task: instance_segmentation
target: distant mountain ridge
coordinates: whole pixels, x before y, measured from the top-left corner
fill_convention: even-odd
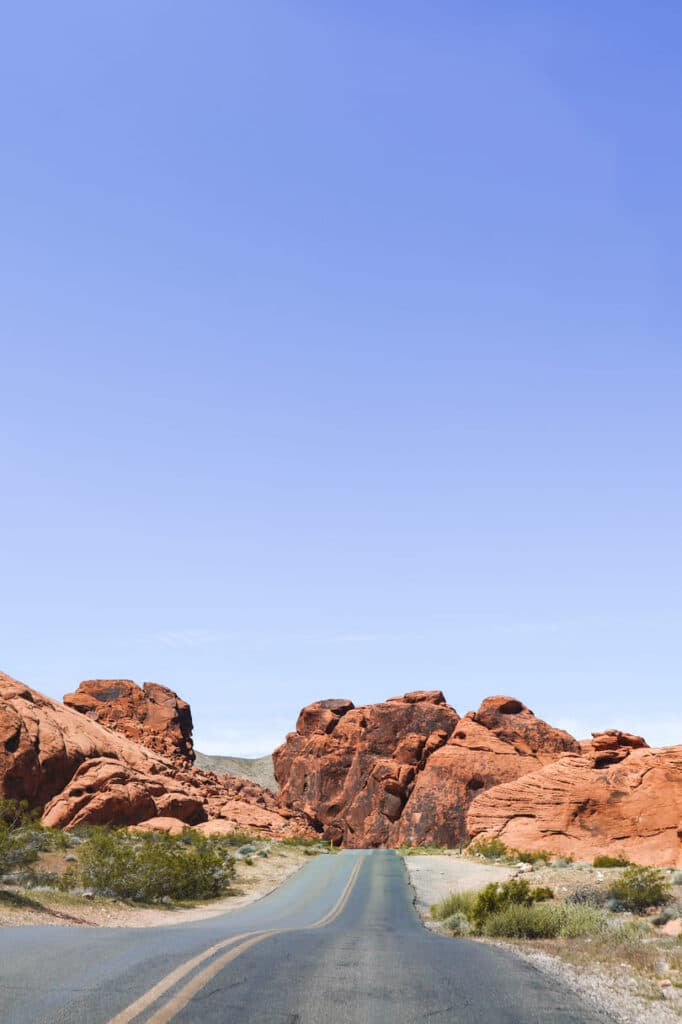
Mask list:
[[[274,767],[272,755],[268,755],[258,758],[250,758],[215,755],[207,755],[195,750],[195,766],[203,771],[212,772],[217,775],[228,775],[249,780],[276,794],[279,788],[274,772]]]

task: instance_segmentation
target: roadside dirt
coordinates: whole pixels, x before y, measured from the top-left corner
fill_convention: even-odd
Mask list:
[[[618,1024],[671,1024],[682,1020],[682,972],[676,968],[680,940],[653,934],[633,941],[627,946],[614,946],[598,937],[587,937],[579,939],[538,941],[510,940],[505,942],[481,938],[473,940],[493,944],[527,960],[540,970],[567,985]],[[426,927],[447,935],[440,923],[430,918],[430,907],[452,892],[478,889],[491,882],[502,881],[518,872],[514,867],[498,867],[472,861],[455,854],[406,856],[405,860],[411,884],[415,893],[415,905]],[[531,885],[549,885],[560,899],[577,892],[587,895],[591,892],[604,891],[620,871],[602,871],[585,864],[571,864],[564,867],[542,867],[525,875]],[[674,907],[682,905],[682,886],[673,885]]]
[[[443,899],[452,892],[476,890],[492,882],[500,882],[510,878],[514,871],[507,866],[501,867],[468,860],[453,852],[449,853],[428,855],[409,855],[404,857],[411,885],[415,893],[415,906],[426,924],[430,926],[430,909],[433,904]]]
[[[235,894],[219,900],[190,907],[163,908],[159,907],[142,907],[107,899],[91,899],[39,889],[30,890],[0,889],[0,927],[30,925],[129,927],[154,927],[198,921],[235,911],[256,901],[275,889],[300,868],[307,859],[300,850],[290,848],[274,852],[267,858],[256,857],[252,866],[240,861],[234,883]]]

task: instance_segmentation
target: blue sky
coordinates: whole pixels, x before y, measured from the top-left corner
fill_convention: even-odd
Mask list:
[[[212,752],[259,754],[273,749],[305,702],[330,695],[368,702],[416,688],[439,687],[462,713],[491,693],[510,693],[578,733],[615,725],[641,731],[653,742],[681,742],[682,554],[680,231],[682,65],[678,58],[682,11],[675,3],[499,3],[127,2],[106,5],[65,1],[7,8],[0,37],[0,160],[1,532],[0,663],[5,670],[57,698],[86,677],[121,676],[170,684],[193,704],[197,746]]]

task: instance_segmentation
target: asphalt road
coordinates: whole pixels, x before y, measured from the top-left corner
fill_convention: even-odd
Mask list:
[[[460,1024],[603,1024],[608,1018],[586,1007],[574,994],[508,952],[479,943],[434,935],[422,926],[414,910],[403,861],[389,850],[318,857],[271,895],[245,909],[206,921],[160,928],[130,929],[35,927],[0,929],[0,1020],[5,1024],[202,1024],[406,1024],[449,1022]]]

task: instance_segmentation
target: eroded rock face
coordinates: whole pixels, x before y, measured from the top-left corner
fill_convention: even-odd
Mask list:
[[[546,849],[581,860],[591,860],[598,854],[621,855],[641,864],[682,867],[682,746],[657,749],[648,748],[641,738],[612,732],[597,734],[583,753],[567,755],[514,781],[499,785],[476,797],[467,816],[468,830],[473,835],[497,836],[510,846],[525,850]]]
[[[280,786],[279,803],[306,816],[324,837],[351,847],[388,845],[393,825],[401,816],[418,772],[430,755],[448,739],[459,719],[455,710],[447,705],[441,691],[418,691],[377,704],[357,708],[348,700],[322,700],[302,710],[295,730],[274,754],[275,773]]]
[[[211,817],[236,823],[241,827],[262,829],[275,837],[313,833],[305,819],[286,808],[280,809],[273,794],[254,783],[183,767],[183,759],[178,757],[174,713],[169,716],[174,754],[170,759],[129,738],[130,721],[123,716],[109,715],[117,728],[109,728],[91,716],[56,702],[6,675],[0,674],[0,796],[26,801],[43,811],[43,823],[66,829],[82,823],[123,825],[140,823],[151,818],[172,818],[184,824],[200,823]],[[104,688],[98,690],[98,703],[103,703]],[[173,695],[172,707],[185,704]],[[120,689],[112,693],[112,700],[119,701]]]
[[[182,767],[189,767],[194,761],[192,731],[193,727],[190,706],[173,691],[156,683],[146,682],[141,687],[127,679],[112,680],[95,679],[82,682],[74,693],[65,694],[65,705],[149,748]]]
[[[163,761],[150,751],[109,730],[0,672],[0,796],[26,801],[33,807],[41,807],[66,786],[82,763],[92,758],[109,757],[142,772],[163,770]]]
[[[468,840],[466,817],[468,807],[478,794],[501,783],[515,779],[568,751],[577,751],[580,745],[567,733],[557,730],[538,718],[521,702],[509,697],[491,697],[484,701],[479,710],[462,718],[446,743],[432,754],[420,772],[403,813],[392,832],[392,842],[396,845],[430,842],[452,846],[465,845]]]
[[[466,816],[469,805],[479,792],[527,773],[569,751],[579,751],[579,744],[568,734],[543,722],[519,701],[508,697],[490,697],[476,711],[460,719],[439,691],[419,691],[375,705],[355,709],[349,701],[322,701],[302,710],[296,729],[274,755],[281,802],[306,814],[327,839],[352,846],[411,845],[433,842],[455,847],[468,841]]]
[[[45,826],[60,828],[71,828],[80,824],[104,824],[133,825],[151,818],[170,817],[190,825],[205,821],[207,816],[199,788],[194,791],[168,776],[143,774],[115,760],[99,758],[87,762],[80,766],[67,786],[45,807],[42,820]]]

